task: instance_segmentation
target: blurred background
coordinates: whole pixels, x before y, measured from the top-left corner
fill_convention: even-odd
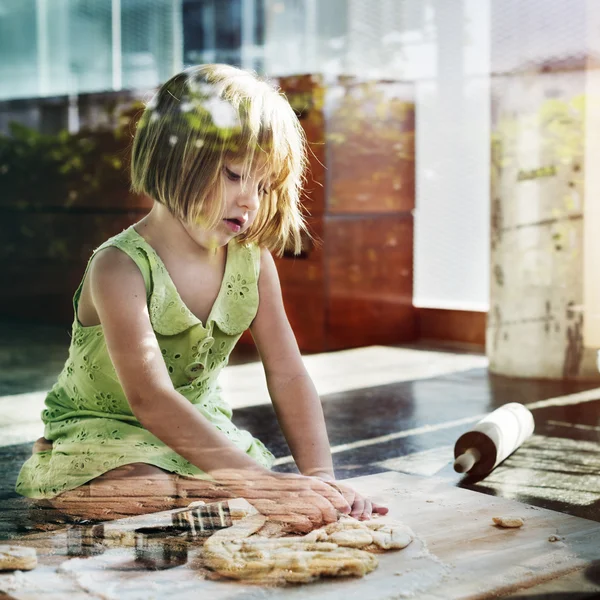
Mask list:
[[[205,62],[224,62],[251,69],[275,80],[288,97],[303,124],[311,146],[311,170],[305,203],[318,245],[308,240],[301,257],[282,256],[279,267],[287,309],[303,352],[313,352],[379,344],[397,344],[425,340],[466,344],[487,351],[492,371],[514,376],[577,379],[597,378],[595,347],[600,347],[600,290],[595,282],[600,252],[595,228],[600,222],[593,161],[598,151],[595,132],[600,6],[589,0],[0,0],[0,269],[0,316],[10,322],[71,323],[71,298],[92,250],[105,239],[142,217],[152,201],[129,193],[127,167],[135,120],[157,86],[184,67]]]

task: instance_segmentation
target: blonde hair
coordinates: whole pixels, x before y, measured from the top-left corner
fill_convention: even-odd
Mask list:
[[[256,243],[280,254],[288,248],[299,254],[301,248],[301,233],[306,230],[299,199],[303,183],[306,163],[306,143],[304,134],[296,116],[285,97],[273,86],[252,73],[225,64],[210,64],[190,68],[173,77],[163,85],[146,108],[139,122],[133,144],[131,174],[133,190],[147,195],[166,206],[175,216],[188,223],[200,223],[207,228],[215,227],[223,216],[223,202],[210,202],[211,198],[224,198],[223,166],[227,159],[241,162],[243,180],[258,163],[264,164],[261,174],[272,180],[262,199],[254,223],[240,238],[245,243]]]

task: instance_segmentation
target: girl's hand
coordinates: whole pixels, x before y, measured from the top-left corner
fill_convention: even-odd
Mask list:
[[[336,522],[338,518],[338,513],[349,514],[352,508],[341,492],[319,478],[300,475],[265,471],[247,474],[241,478],[239,472],[231,476],[220,474],[217,478],[220,484],[224,486],[229,494],[245,498],[261,513],[268,516],[270,520],[282,523],[285,531],[292,532],[305,533],[329,523]]]
[[[373,513],[384,515],[390,512],[388,508],[378,504],[365,497],[360,494],[347,484],[337,481],[328,475],[317,476],[330,486],[338,491],[346,500],[351,507],[350,517],[351,516],[359,520],[369,520]]]

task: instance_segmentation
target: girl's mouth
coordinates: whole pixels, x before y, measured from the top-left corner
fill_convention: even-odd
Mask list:
[[[244,223],[241,219],[233,218],[225,218],[224,221],[226,225],[232,232],[237,233],[240,231]]]

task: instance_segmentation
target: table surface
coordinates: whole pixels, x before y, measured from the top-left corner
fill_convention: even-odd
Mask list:
[[[38,550],[39,566],[31,572],[0,574],[0,589],[20,600],[32,598],[100,598],[130,600],[157,598],[272,599],[305,598],[379,600],[389,598],[416,597],[420,599],[487,598],[518,593],[519,597],[536,592],[565,591],[600,593],[597,568],[600,563],[600,523],[450,486],[441,479],[419,477],[392,472],[351,479],[353,487],[389,506],[390,514],[380,520],[398,520],[411,527],[416,537],[406,549],[379,555],[379,568],[363,578],[333,579],[305,585],[271,588],[213,579],[202,564],[200,547],[189,549],[187,563],[167,570],[149,570],[140,566],[131,547],[108,548],[100,554],[84,558],[69,556],[68,530],[33,534],[11,543],[33,546]],[[492,516],[518,515],[526,521],[520,529],[504,529],[493,525]],[[106,523],[105,530],[126,529],[142,526],[143,517]],[[146,523],[157,522],[170,515],[162,513],[146,517]]]

